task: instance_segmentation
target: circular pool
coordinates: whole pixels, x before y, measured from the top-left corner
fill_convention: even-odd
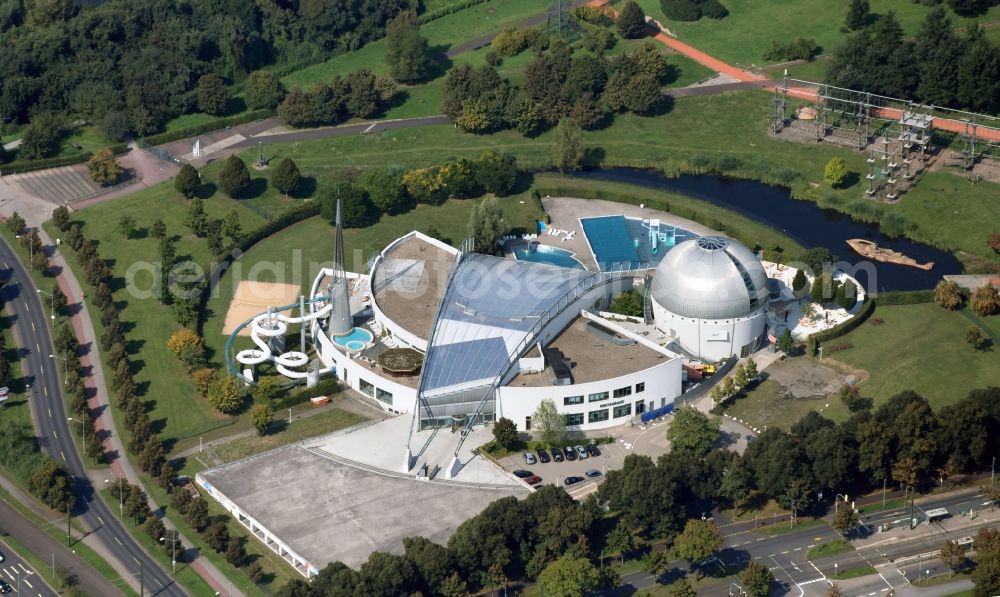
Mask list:
[[[338,345],[352,352],[358,352],[363,350],[374,341],[374,335],[366,329],[356,327],[346,334],[333,337],[333,341]]]

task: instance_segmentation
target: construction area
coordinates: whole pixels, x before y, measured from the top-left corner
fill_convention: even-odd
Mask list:
[[[897,202],[906,191],[918,182],[923,171],[951,166],[965,172],[971,181],[983,179],[1000,182],[1000,118],[930,105],[805,80],[791,79],[786,76],[775,84],[770,129],[773,136],[800,142],[828,142],[854,149],[866,155],[867,171],[863,173],[865,198],[888,203]]]

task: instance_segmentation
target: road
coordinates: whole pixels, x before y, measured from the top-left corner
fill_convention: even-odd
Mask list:
[[[0,582],[7,583],[12,589],[11,595],[19,597],[48,597],[57,595],[25,561],[4,542],[0,540],[0,552],[4,557],[4,561],[0,563]]]
[[[768,536],[741,523],[722,526],[724,546],[718,555],[721,563],[738,569],[752,558],[767,565],[785,592],[796,594],[824,594],[829,576],[863,566],[872,566],[879,573],[861,580],[845,594],[858,595],[877,594],[892,589],[898,591],[921,575],[930,576],[946,573],[947,569],[937,558],[942,542],[976,535],[977,527],[996,523],[995,519],[978,521],[958,519],[972,507],[983,508],[984,502],[977,490],[956,492],[919,500],[918,511],[939,508],[947,509],[952,519],[947,530],[938,523],[922,523],[917,530],[909,531],[904,524],[873,536],[855,551],[811,560],[806,558],[811,547],[842,538],[837,532],[827,525],[811,527]],[[872,526],[908,518],[908,508],[895,508],[861,519]],[[622,583],[637,589],[655,584],[654,576],[643,571],[622,576]],[[729,586],[726,582],[699,589],[699,595],[727,595]],[[686,568],[687,562],[676,561],[674,567]]]
[[[97,495],[88,478],[86,469],[76,449],[76,441],[68,426],[57,368],[58,362],[50,357],[54,352],[47,325],[48,311],[43,305],[28,275],[9,246],[4,241],[0,243],[0,263],[8,274],[8,281],[4,288],[4,298],[12,311],[22,350],[21,363],[43,450],[58,462],[64,465],[74,477],[77,503],[73,513],[88,531],[119,564],[119,568],[138,575],[141,570],[145,585],[154,594],[169,596],[186,595],[186,591],[172,581],[170,576],[160,565],[141,549]]]

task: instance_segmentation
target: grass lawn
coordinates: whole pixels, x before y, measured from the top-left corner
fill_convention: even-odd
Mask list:
[[[754,427],[762,430],[766,427],[775,426],[787,429],[810,411],[821,410],[826,414],[824,406],[829,403],[833,407],[832,397],[797,398],[791,399],[783,398],[782,387],[779,383],[771,380],[765,380],[736,400],[726,409],[726,413]]]
[[[665,19],[658,0],[637,0],[647,14],[658,20],[681,40],[718,58],[739,66],[757,66],[765,64],[763,56],[772,41],[786,43],[798,37],[814,38],[824,53],[829,53],[842,44],[846,34],[840,31],[847,15],[847,3],[822,0],[799,0],[792,2],[777,0],[731,0],[723,2],[730,14],[722,20],[703,18],[694,22],[679,22]],[[930,7],[920,3],[902,2],[895,0],[871,0],[871,9],[874,14],[883,14],[895,9],[899,21],[908,35],[914,36]],[[947,8],[956,27],[967,27],[976,21],[987,22],[1000,19],[1000,7],[995,7],[976,19],[960,18]]]
[[[866,324],[837,341],[851,342],[855,347],[836,353],[836,359],[854,367],[867,370],[871,376],[859,386],[864,396],[873,398],[877,405],[900,391],[914,388],[936,408],[965,397],[969,390],[1000,384],[1000,373],[996,352],[976,352],[964,339],[970,323],[959,314],[945,310],[935,304],[878,307],[873,315],[886,322],[877,326]],[[832,402],[830,411],[839,412],[843,408],[838,401],[835,407]]]
[[[877,573],[876,569],[869,565],[862,566],[845,570],[833,575],[827,577],[832,580],[846,580],[865,576]]]
[[[237,439],[215,447],[216,451],[225,462],[230,462],[301,440],[322,435],[361,423],[369,419],[360,415],[337,408],[331,408],[321,413],[295,421],[291,425],[262,437],[255,436]],[[284,412],[278,412],[279,419]]]
[[[825,557],[837,555],[854,551],[854,546],[848,541],[841,539],[819,544],[809,549],[807,555],[807,559],[814,560]]]
[[[870,515],[877,512],[901,507],[905,505],[906,501],[902,498],[895,498],[886,500],[884,507],[881,501],[873,504],[862,506],[857,509],[859,515]]]

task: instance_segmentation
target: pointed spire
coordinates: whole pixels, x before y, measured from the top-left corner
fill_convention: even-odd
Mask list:
[[[345,273],[343,235],[341,209],[341,201],[338,196],[336,208],[335,231],[335,241],[333,259],[333,278],[341,280],[346,278]]]

